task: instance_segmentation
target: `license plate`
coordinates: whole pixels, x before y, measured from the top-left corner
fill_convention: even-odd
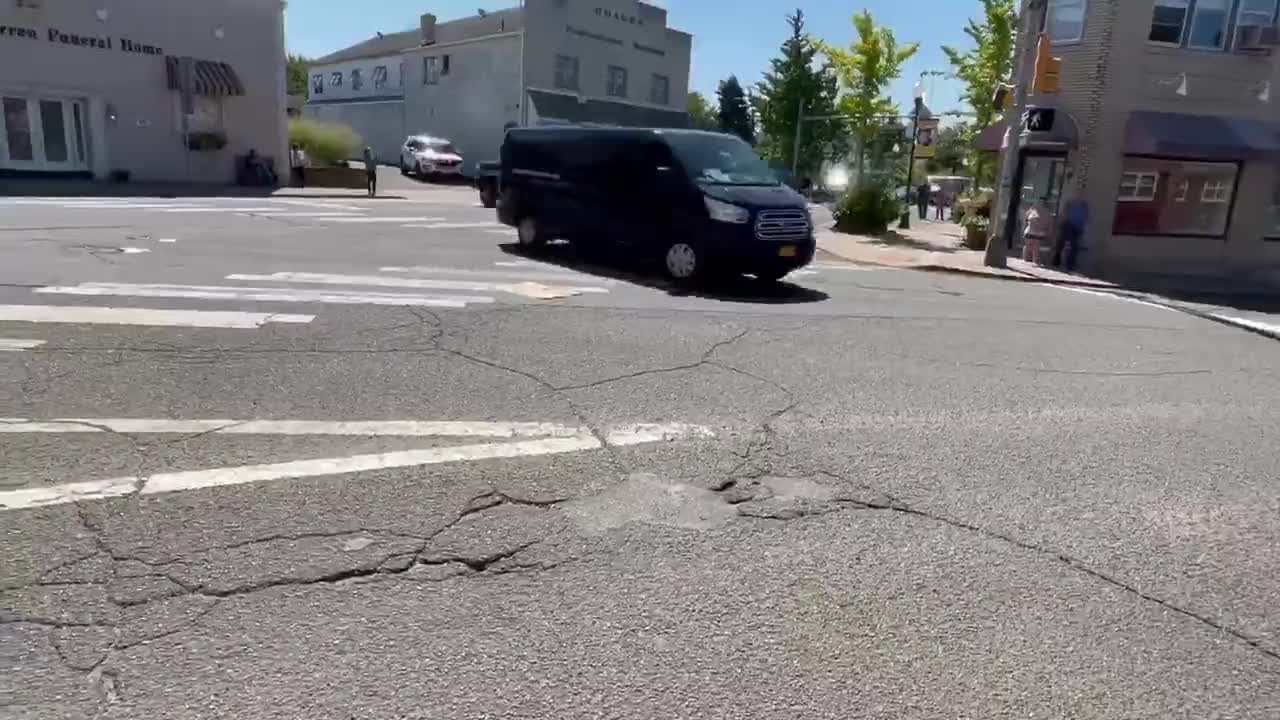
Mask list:
[[[779,257],[795,257],[797,253],[796,247],[792,245],[786,245],[779,248]]]

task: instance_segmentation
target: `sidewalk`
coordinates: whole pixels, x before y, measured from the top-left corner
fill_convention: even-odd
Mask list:
[[[894,268],[959,274],[1005,280],[1049,283],[1101,289],[1118,289],[1112,283],[1044,267],[1010,257],[1005,269],[986,267],[983,261],[985,253],[962,247],[963,230],[960,226],[949,222],[913,220],[912,228],[892,230],[881,237],[853,235],[836,232],[828,226],[817,229],[817,241],[819,251],[848,262]]]

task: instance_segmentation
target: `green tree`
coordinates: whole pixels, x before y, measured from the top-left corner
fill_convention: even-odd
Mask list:
[[[972,126],[967,123],[962,123],[957,125],[942,127],[938,134],[935,157],[928,162],[927,171],[933,174],[961,175],[972,159],[972,145],[974,137]]]
[[[719,130],[719,120],[717,110],[713,108],[709,100],[699,92],[689,92],[687,110],[690,120],[690,126],[695,129],[704,130]]]
[[[918,52],[919,43],[899,44],[890,28],[877,26],[870,12],[865,10],[852,18],[856,34],[855,39],[846,50],[822,42],[819,47],[829,59],[846,92],[838,104],[839,111],[849,117],[852,134],[859,144],[858,157],[858,173],[862,173],[867,147],[876,141],[883,126],[889,121],[887,117],[897,115],[897,106],[886,93],[889,84],[900,77],[903,64]]]
[[[720,83],[717,92],[719,108],[718,113],[718,123],[720,130],[737,135],[748,143],[755,143],[755,131],[754,122],[748,97],[736,76],[731,75]]]
[[[972,108],[975,131],[988,127],[997,119],[998,112],[992,101],[998,86],[1009,79],[1013,68],[1016,36],[1018,25],[1017,10],[1015,0],[981,0],[982,12],[980,19],[971,18],[964,32],[972,41],[973,47],[965,51],[945,46],[941,49],[954,69],[954,74],[965,86],[962,99]],[[969,155],[974,165],[976,178],[981,182],[988,171],[993,169],[982,155],[973,150],[970,142]]]
[[[309,89],[308,76],[309,60],[301,55],[291,54],[287,56],[286,72],[287,76],[287,94],[292,95],[298,95],[307,96]]]
[[[842,122],[822,121],[803,123],[798,163],[795,157],[795,141],[798,119],[802,102],[805,115],[834,115],[839,88],[838,79],[830,63],[815,67],[815,59],[819,53],[818,43],[804,31],[804,13],[799,9],[786,18],[792,33],[781,46],[780,55],[771,60],[772,68],[757,85],[756,108],[760,120],[761,142],[764,157],[790,170],[795,165],[799,175],[815,177],[830,154],[841,154],[848,130]]]

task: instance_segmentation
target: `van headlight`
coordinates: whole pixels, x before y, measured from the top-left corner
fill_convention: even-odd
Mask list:
[[[728,203],[704,196],[704,202],[710,217],[714,221],[737,224],[746,224],[749,220],[750,214],[747,209]]]

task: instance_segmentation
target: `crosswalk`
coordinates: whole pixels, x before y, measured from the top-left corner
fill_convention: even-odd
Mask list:
[[[40,208],[72,211],[121,212],[139,212],[163,218],[202,217],[223,215],[280,220],[290,220],[314,224],[343,226],[386,225],[417,229],[456,230],[479,230],[510,234],[510,229],[495,221],[459,222],[442,215],[426,214],[444,207],[464,207],[455,203],[427,203],[416,201],[366,201],[350,200],[336,201],[283,198],[254,199],[208,197],[191,200],[142,198],[15,198],[0,200],[0,208]]]
[[[30,288],[31,302],[0,305],[0,353],[39,351],[48,343],[36,333],[12,329],[40,325],[101,325],[244,330],[258,330],[270,325],[304,325],[313,322],[325,306],[419,307],[457,309],[503,302],[537,302],[609,293],[618,282],[557,268],[496,262],[492,269],[433,266],[389,266],[353,274],[291,270],[266,273],[232,273],[205,284],[108,282],[95,281]],[[165,301],[182,301],[186,307],[157,307]],[[280,312],[280,309],[303,306],[303,312]],[[193,309],[191,303],[207,304],[210,309]]]

